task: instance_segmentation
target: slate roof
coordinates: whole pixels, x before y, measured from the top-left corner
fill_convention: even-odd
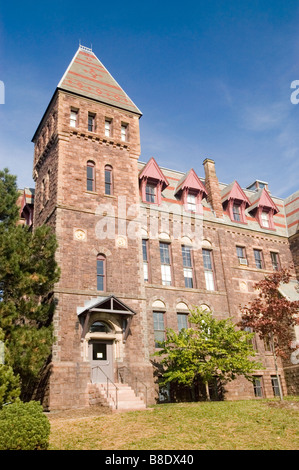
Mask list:
[[[120,86],[92,51],[93,50],[80,46],[59,83],[57,88],[67,91],[99,101],[137,114],[142,115],[141,111],[137,107]]]

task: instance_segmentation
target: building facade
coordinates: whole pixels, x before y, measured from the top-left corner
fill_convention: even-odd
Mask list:
[[[154,403],[158,396],[153,356],[158,341],[163,339],[166,328],[179,329],[188,325],[188,311],[195,306],[207,307],[217,319],[229,317],[240,321],[240,306],[247,304],[255,296],[254,283],[281,267],[298,266],[298,193],[285,200],[272,196],[266,182],[256,181],[243,190],[236,181],[226,184],[218,182],[214,161],[206,157],[201,168],[184,173],[160,167],[153,157],[147,162],[140,161],[139,123],[142,113],[113,78],[91,50],[80,46],[57,87],[34,135],[34,211],[32,191],[27,191],[22,200],[22,213],[27,223],[33,222],[33,227],[46,223],[55,231],[58,241],[57,259],[61,269],[61,279],[54,289],[57,305],[54,320],[56,341],[43,385],[43,403],[48,410],[89,406],[91,383],[118,382],[122,379],[131,385],[135,381],[146,388],[147,403]],[[241,377],[226,386],[226,397],[232,399],[273,396],[277,390],[273,353],[256,337],[257,356],[266,368],[257,372],[254,385]],[[282,363],[279,372],[284,393],[288,391],[287,375]],[[291,268],[295,279],[296,269]]]

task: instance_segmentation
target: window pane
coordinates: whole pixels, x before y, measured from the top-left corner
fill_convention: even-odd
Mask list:
[[[185,287],[190,288],[194,287],[193,286],[193,270],[189,268],[184,268],[184,275],[185,283]]]
[[[177,316],[178,325],[178,329],[180,332],[183,328],[187,329],[188,327],[188,325],[187,314],[182,314],[178,313]]]
[[[241,220],[240,213],[240,205],[236,204],[234,204],[233,207],[233,218],[235,221],[239,221]]]
[[[146,262],[143,263],[144,280],[146,282],[148,282],[148,263]]]
[[[260,377],[255,377],[254,380],[253,384],[254,388],[254,393],[256,397],[263,397],[262,380]]]
[[[273,252],[270,253],[271,256],[272,266],[275,271],[278,271],[279,269],[279,258],[277,253]]]
[[[192,267],[191,250],[191,248],[187,246],[182,246],[183,265],[185,267]]]
[[[143,257],[143,261],[148,261],[147,248],[147,240],[142,240],[142,245]]]
[[[106,346],[108,346],[104,343],[93,343],[93,360],[107,360],[107,350]]]
[[[171,284],[171,267],[168,265],[161,265],[162,283],[163,285],[167,285],[170,286]]]
[[[213,272],[209,271],[205,271],[205,277],[206,285],[206,289],[211,291],[215,290],[214,283]]]
[[[263,267],[262,262],[262,255],[260,250],[256,250],[255,248],[254,253],[255,263],[257,268],[260,269],[264,268]]]
[[[237,257],[240,258],[245,258],[244,248],[242,247],[238,247],[238,246],[236,247],[237,251]]]
[[[202,251],[203,253],[203,257],[204,269],[207,270],[212,270],[212,265],[211,254],[210,250],[203,249]]]
[[[106,167],[105,172],[105,194],[108,195],[112,195],[112,173],[111,169],[107,169]]]
[[[196,211],[196,196],[192,194],[188,194],[187,197],[187,209],[190,211]]]
[[[169,245],[169,244],[161,242],[160,243],[160,256],[161,262],[162,264],[166,264],[170,265]]]
[[[278,396],[280,395],[279,390],[278,378],[276,376],[272,376],[271,379],[272,387],[274,396]]]
[[[262,224],[265,227],[269,227],[269,220],[268,213],[266,212],[262,212],[261,216]]]
[[[156,186],[151,184],[147,184],[146,187],[146,202],[150,202],[153,203],[155,202]]]
[[[165,338],[164,329],[164,314],[161,312],[153,312],[154,327],[154,331],[155,347],[159,347],[158,341],[159,342],[163,342]]]

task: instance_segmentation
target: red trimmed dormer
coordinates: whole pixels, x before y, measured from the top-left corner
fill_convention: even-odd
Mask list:
[[[141,194],[142,202],[160,205],[162,200],[162,192],[169,184],[163,173],[154,158],[152,157],[142,170],[139,175]]]
[[[179,197],[183,203],[185,210],[189,212],[202,213],[202,207],[201,202],[204,197],[207,197],[207,192],[203,184],[193,169],[191,169],[179,182],[175,191],[175,195]]]
[[[261,227],[266,229],[275,230],[274,222],[272,217],[279,212],[277,207],[270,196],[267,190],[264,188],[259,190],[255,194],[252,199],[253,201],[250,206],[249,211],[255,216],[259,223]]]
[[[227,212],[231,220],[231,221],[239,223],[247,223],[246,220],[245,209],[251,205],[249,200],[240,186],[237,181],[235,181],[222,190],[222,198],[221,200],[224,208]]]

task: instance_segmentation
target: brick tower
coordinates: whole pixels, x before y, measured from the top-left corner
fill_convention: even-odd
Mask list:
[[[139,203],[138,172],[137,163],[140,152],[139,123],[141,112],[124,92],[91,50],[80,46],[59,84],[37,129],[33,139],[35,145],[34,158],[35,199],[34,226],[45,223],[53,227],[58,239],[57,259],[61,269],[61,278],[55,289],[57,305],[54,321],[56,339],[48,372],[49,377],[44,402],[48,410],[88,406],[88,387],[90,382],[118,381],[118,374],[126,372],[126,381],[130,382],[134,376],[148,385],[148,400],[153,396],[153,374],[148,355],[146,320],[142,315],[146,310],[144,305],[141,240],[133,234],[138,228],[136,208]],[[129,225],[134,232],[128,236]]]

